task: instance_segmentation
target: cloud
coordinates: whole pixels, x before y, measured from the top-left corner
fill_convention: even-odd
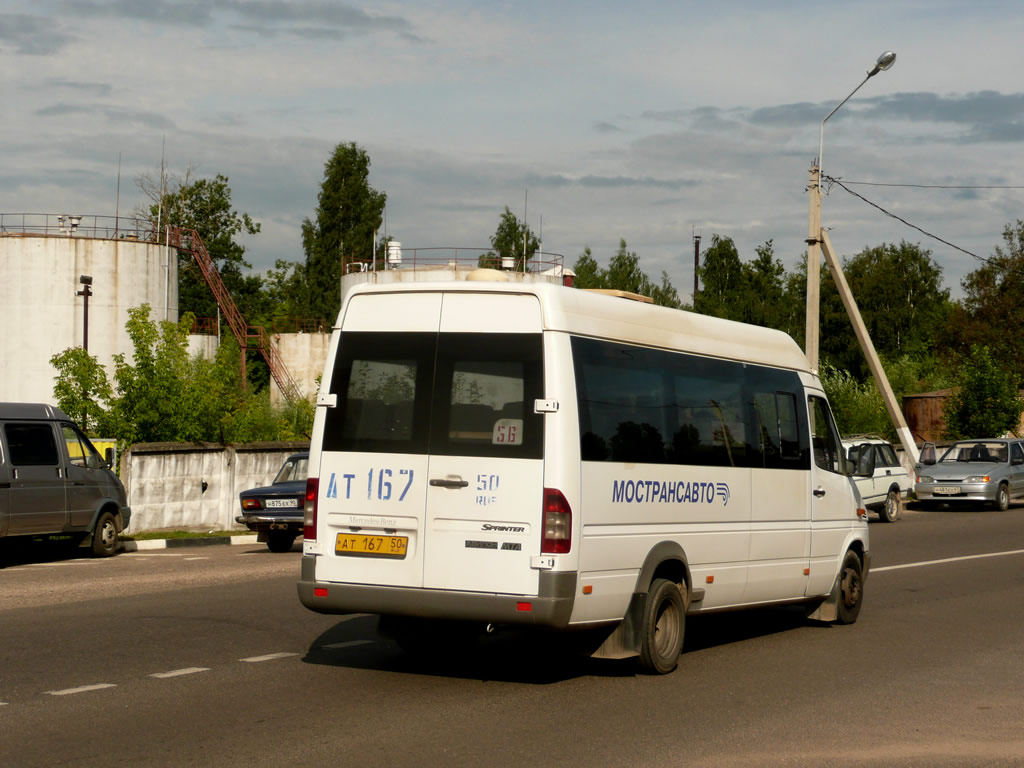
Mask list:
[[[281,35],[326,38],[338,38],[356,33],[395,32],[409,39],[417,39],[413,26],[407,19],[397,16],[371,13],[352,6],[327,0],[306,0],[302,2],[287,2],[283,0],[159,0],[143,3],[133,0],[61,0],[61,8],[91,17],[102,16],[135,19],[159,24],[195,27],[211,27],[220,21],[232,29],[271,38]]]
[[[523,179],[526,186],[554,187],[577,186],[585,188],[603,189],[618,188],[646,188],[676,190],[688,187],[698,186],[699,182],[687,179],[661,179],[650,177],[584,175],[577,177],[571,177],[557,174],[544,176],[532,174]]]
[[[107,97],[111,95],[113,91],[112,85],[105,83],[93,83],[54,79],[44,82],[45,89],[65,89],[73,92],[78,95],[88,95],[96,97]]]
[[[150,128],[164,130],[175,130],[175,123],[162,115],[151,112],[132,110],[101,105],[82,105],[59,103],[37,110],[35,114],[41,117],[57,117],[78,114],[100,115],[110,121],[122,124],[134,123]]]
[[[23,55],[49,55],[58,52],[78,38],[64,32],[50,19],[44,17],[21,14],[0,14],[0,52],[8,45],[13,46],[16,52]]]
[[[622,130],[619,126],[605,121],[599,121],[594,124],[594,130],[598,133],[605,134],[609,134],[621,132]]]

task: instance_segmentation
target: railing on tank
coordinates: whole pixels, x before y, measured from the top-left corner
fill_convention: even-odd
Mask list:
[[[445,268],[466,269],[485,267],[511,272],[544,273],[561,276],[564,270],[564,255],[538,251],[524,264],[521,258],[500,254],[488,247],[430,247],[426,248],[411,248],[389,249],[387,253],[368,258],[347,258],[343,265],[344,273],[392,270],[408,270]]]
[[[157,242],[161,241],[154,228],[155,222],[147,218],[110,216],[59,214],[39,213],[0,213],[0,235],[23,235],[65,237],[82,237],[94,239]]]
[[[327,323],[325,318],[287,317],[275,317],[272,321],[273,334],[316,333],[323,333],[328,332],[332,329]]]

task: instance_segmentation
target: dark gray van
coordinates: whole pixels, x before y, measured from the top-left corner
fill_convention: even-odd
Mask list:
[[[131,514],[123,485],[88,439],[68,416],[58,408],[46,404],[0,403],[0,537],[55,535],[81,536],[81,546],[90,546],[97,556],[111,556],[118,549],[118,534],[129,525]]]

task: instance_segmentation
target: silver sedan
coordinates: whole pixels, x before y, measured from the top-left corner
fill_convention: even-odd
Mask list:
[[[916,468],[915,493],[919,501],[946,502],[963,501],[986,502],[1001,510],[1007,510],[1011,499],[1024,496],[1024,446],[1020,439],[992,439],[959,441],[948,447],[940,458],[936,459],[937,452],[934,444],[926,444],[922,450],[921,461]]]

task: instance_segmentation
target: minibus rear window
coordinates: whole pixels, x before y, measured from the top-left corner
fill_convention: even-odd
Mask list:
[[[325,450],[400,453],[423,453],[510,458],[540,458],[543,445],[543,416],[534,413],[534,401],[542,396],[542,337],[538,334],[412,333],[358,333],[342,333],[329,390],[337,396],[337,407],[327,410],[324,438]]]
[[[324,435],[325,450],[401,453],[425,453],[427,449],[430,401],[436,333],[344,333],[341,338],[332,375],[330,393],[337,395],[337,407],[327,410]]]

